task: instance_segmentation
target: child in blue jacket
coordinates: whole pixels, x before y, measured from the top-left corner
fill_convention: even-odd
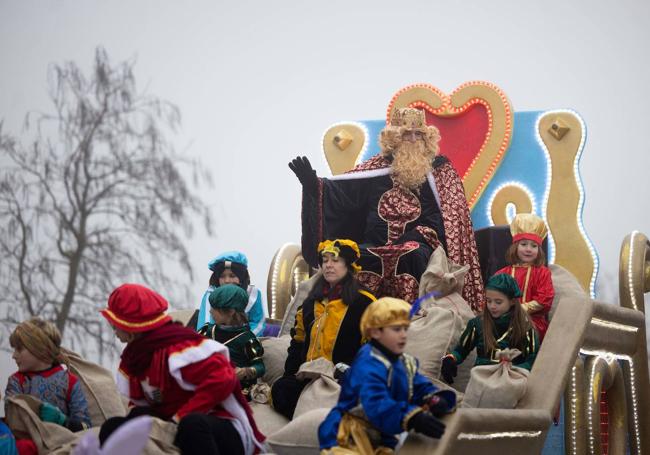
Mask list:
[[[362,332],[370,341],[360,349],[351,367],[346,373],[337,405],[330,412],[319,428],[320,449],[326,451],[338,447],[350,450],[379,449],[391,453],[398,441],[397,436],[402,432],[412,430],[434,438],[441,438],[445,428],[439,417],[455,409],[456,399],[455,392],[438,390],[429,380],[419,373],[416,359],[404,352],[409,324],[410,305],[404,301],[396,298],[384,297],[369,305],[362,317],[360,325]]]

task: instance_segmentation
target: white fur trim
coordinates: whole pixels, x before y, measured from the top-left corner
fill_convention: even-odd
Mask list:
[[[118,391],[136,405],[143,406],[147,405],[149,403],[145,400],[133,399],[130,395],[130,386],[129,379],[122,371],[118,369],[116,375],[116,383]]]
[[[249,299],[247,305],[244,310],[246,314],[248,314],[255,304],[257,300],[257,296],[258,294],[257,290],[254,285],[249,285],[247,291],[249,295]]]
[[[118,368],[115,379],[118,391],[123,395],[128,398],[130,398],[130,393],[129,380],[127,376]]]
[[[241,437],[244,450],[246,455],[253,455],[256,445],[263,453],[265,448],[264,444],[256,439],[246,413],[242,406],[231,393],[221,404],[225,410],[233,416],[233,424]]]
[[[436,184],[435,179],[432,172],[431,172],[427,174],[427,180],[431,188],[438,206],[441,212],[442,210],[440,206],[440,197],[437,188]]]
[[[332,177],[328,177],[329,180],[349,180],[365,178],[370,178],[390,174],[391,168],[387,167],[385,168],[377,169],[365,171],[353,172],[338,175]]]
[[[170,374],[184,390],[192,391],[196,390],[196,385],[186,382],[182,376],[181,369],[188,365],[204,360],[213,354],[218,353],[224,356],[229,360],[229,352],[227,347],[222,344],[210,339],[205,339],[198,345],[189,347],[181,351],[171,354],[168,359],[168,365]]]

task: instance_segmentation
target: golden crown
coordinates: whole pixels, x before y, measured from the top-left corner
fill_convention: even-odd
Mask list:
[[[514,241],[525,238],[531,237],[540,243],[547,235],[547,228],[543,219],[531,213],[522,213],[515,216],[510,225],[510,230]]]
[[[424,111],[414,108],[399,108],[393,112],[391,120],[390,126],[395,127],[403,127],[409,129],[413,129],[426,128],[426,124]]]

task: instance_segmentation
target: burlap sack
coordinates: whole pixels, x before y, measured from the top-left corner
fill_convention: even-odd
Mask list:
[[[529,371],[512,365],[511,360],[517,357],[521,352],[516,349],[505,349],[495,354],[502,361],[498,364],[477,366],[472,369],[470,381],[466,389],[462,405],[463,407],[486,408],[514,409],[521,398],[525,395]]]
[[[152,418],[152,425],[145,448],[141,451],[141,455],[179,455],[180,451],[173,443],[176,433],[176,424],[155,418]],[[50,452],[45,452],[51,455],[78,455],[73,453],[77,445],[85,435],[85,432],[74,433],[74,439],[70,442]],[[88,430],[98,435],[99,431],[99,426]],[[103,455],[128,455],[126,454],[118,454],[99,452]],[[83,455],[93,455],[95,454],[83,452]]]
[[[469,269],[469,265],[459,265],[449,261],[443,248],[439,246],[434,251],[430,257],[426,269],[421,277],[419,287],[419,297],[436,290],[440,297],[455,293],[461,294],[463,288],[466,275]]]
[[[311,379],[311,382],[303,389],[294,412],[294,419],[316,408],[331,408],[336,405],[340,392],[340,386],[337,381],[333,378],[335,368],[334,364],[326,359],[321,357],[315,360],[302,364],[297,374],[297,378],[302,380]]]
[[[39,409],[42,401],[31,395],[17,395],[10,397],[5,397],[5,421],[17,438],[24,438],[31,439],[37,447],[39,453],[48,453],[77,439],[77,435],[66,428],[57,424],[41,421],[39,417]]]
[[[123,404],[122,397],[117,388],[113,374],[104,368],[92,362],[85,360],[76,353],[63,349],[64,353],[68,356],[70,365],[70,371],[79,378],[83,392],[88,404],[88,408],[92,426],[99,426],[107,419],[114,416],[122,416],[126,414],[126,410]]]
[[[185,326],[187,325],[194,314],[197,310],[193,309],[184,309],[180,310],[176,310],[168,312],[173,321],[179,322]]]
[[[275,411],[270,405],[255,402],[251,402],[250,405],[254,415],[254,419],[259,430],[265,435],[270,435],[280,430],[289,423],[289,420],[284,416]]]
[[[270,385],[273,385],[275,381],[283,375],[284,371],[285,363],[288,353],[287,351],[291,340],[291,336],[260,338],[264,350],[263,359],[265,367],[265,373],[260,380]]]
[[[324,408],[320,409],[313,409],[294,419],[281,429],[269,436],[267,441],[273,450],[273,453],[280,455],[302,455],[319,454],[318,429],[319,425],[323,422],[330,410],[329,408]]]
[[[468,321],[475,316],[470,307],[461,295],[463,283],[470,266],[460,266],[448,261],[443,249],[439,246],[431,256],[426,270],[423,274],[420,284],[420,296],[430,295],[420,303],[420,316],[414,317],[409,330],[406,352],[418,359],[420,364],[420,372],[431,379],[439,379],[442,357],[455,348]],[[475,353],[472,353],[459,368],[458,374],[453,385],[456,390],[463,391],[469,380],[470,372],[475,360]]]
[[[38,413],[41,401],[30,395],[18,395],[14,397],[7,397],[5,401],[6,421],[9,426],[17,437],[29,438],[36,444],[39,453],[62,455],[70,454],[80,439],[84,436],[85,432],[74,433],[62,426],[40,420]],[[142,453],[146,455],[174,455],[180,453],[173,443],[176,432],[176,427],[174,423],[164,421],[154,418],[147,445]],[[99,432],[96,427],[87,431]]]
[[[298,309],[307,297],[316,282],[322,276],[322,272],[318,271],[315,275],[308,279],[299,283],[296,293],[287,307],[285,311],[280,329],[279,336],[289,335],[290,331],[293,327],[295,320],[295,315]]]

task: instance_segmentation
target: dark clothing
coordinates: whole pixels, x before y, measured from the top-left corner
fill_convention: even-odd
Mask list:
[[[476,347],[477,353],[477,357],[475,365],[483,365],[498,364],[500,360],[496,358],[495,353],[501,350],[514,348],[519,349],[522,353],[512,361],[513,365],[531,370],[539,348],[539,339],[535,329],[532,325],[526,333],[526,338],[523,346],[515,346],[511,344],[510,335],[510,323],[512,311],[511,311],[494,320],[496,330],[494,335],[498,345],[498,349],[486,352],[483,334],[482,316],[476,317],[470,320],[461,336],[459,343],[451,353],[458,364],[462,363],[472,350]]]
[[[310,380],[300,380],[294,375],[287,376],[283,376],[276,380],[272,387],[272,408],[289,419],[292,419],[297,403],[304,388],[309,384]]]
[[[367,306],[375,300],[374,296],[366,291],[361,290],[353,304],[348,306],[340,299],[318,301],[313,298],[307,298],[297,313],[294,327],[291,331],[292,338],[288,351],[284,375],[295,375],[302,363],[323,356],[335,363],[343,362],[350,365],[362,343],[362,336],[359,326],[361,317]],[[333,346],[330,351],[326,346]]]
[[[215,416],[202,414],[190,414],[180,421],[174,445],[178,446],[182,454],[229,455],[244,455],[244,449],[239,435],[230,420],[219,418]]]
[[[432,171],[419,189],[407,189],[395,182],[392,176],[391,161],[379,154],[360,164],[345,174],[327,179],[319,179],[315,190],[303,191],[302,206],[302,253],[306,261],[314,267],[318,264],[317,244],[325,239],[348,238],[358,243],[362,255],[358,263],[364,269],[357,274],[358,281],[378,297],[393,296],[412,302],[418,298],[419,281],[435,248],[442,244],[450,260],[458,264],[470,264],[462,294],[476,313],[482,308],[484,296],[479,262],[469,209],[462,181],[449,161],[440,155],[435,158]]]
[[[358,263],[363,269],[358,276],[360,282],[378,296],[388,295],[412,301],[417,298],[418,283],[432,252],[445,237],[442,216],[430,184],[427,180],[416,190],[410,190],[397,185],[386,168],[385,174],[366,178],[354,178],[341,180],[321,179],[321,196],[317,202],[311,195],[303,197],[303,254],[308,261],[314,261],[315,247],[320,240],[328,238],[350,238],[359,244],[361,257]]]
[[[252,332],[247,324],[239,326],[223,326],[207,323],[198,331],[203,335],[216,341],[228,347],[231,362],[237,367],[242,368],[253,367],[257,375],[253,378],[241,381],[242,389],[247,389],[256,383],[258,378],[263,376],[265,372],[263,357],[264,350],[260,342]]]
[[[291,340],[285,365],[284,375],[273,384],[271,396],[274,409],[291,419],[300,395],[302,391],[309,381],[298,380],[295,375],[303,363],[323,357],[335,363],[343,362],[350,365],[362,344],[362,335],[360,331],[360,322],[363,312],[375,299],[373,295],[364,290],[360,290],[352,304],[347,306],[337,294],[330,292],[326,298],[317,301],[315,297],[307,298],[296,314],[295,324],[291,332]]]
[[[182,454],[207,454],[244,455],[244,450],[240,436],[229,419],[220,418],[216,416],[197,413],[193,413],[182,418],[178,425],[178,430],[174,443],[180,450]],[[99,438],[101,446],[116,429],[129,420],[144,415],[151,415],[157,418],[152,408],[142,407],[134,407],[126,417],[113,417],[106,420],[100,429]]]

